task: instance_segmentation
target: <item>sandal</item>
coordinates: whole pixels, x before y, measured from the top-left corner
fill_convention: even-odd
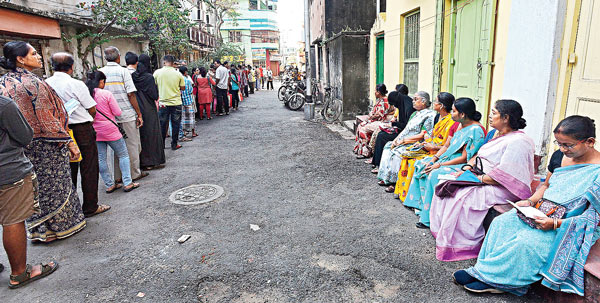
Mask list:
[[[115,183],[113,186],[106,190],[106,193],[109,194],[114,192],[122,187],[122,184],[118,183]]]
[[[373,168],[375,169],[371,170],[371,173],[376,174],[378,174],[378,168]]]
[[[378,181],[378,183],[377,184],[381,186],[387,186],[390,184],[387,184],[383,181]]]
[[[133,181],[136,181],[141,179],[149,175],[149,173],[147,172],[142,172],[139,176],[133,179]]]
[[[53,261],[49,263],[54,263],[54,267],[48,264],[39,264],[41,268],[41,273],[35,277],[31,277],[32,267],[30,264],[27,264],[26,269],[22,274],[18,275],[10,275],[9,288],[14,289],[21,287],[31,282],[38,280],[47,276],[53,273],[59,266],[58,262]],[[18,282],[18,284],[14,284],[10,283],[10,281],[14,282]]]
[[[393,193],[395,190],[395,185],[391,185],[384,190],[389,193]]]
[[[130,185],[126,186],[123,188],[124,192],[130,192],[135,189],[140,187],[140,184],[138,183],[131,183]]]
[[[99,214],[103,213],[111,209],[111,206],[107,205],[99,205],[97,209],[93,213],[89,214],[84,214],[86,218],[92,217]]]
[[[183,142],[187,142],[192,141],[192,139],[187,137],[183,137],[185,138],[181,138],[179,141]]]
[[[363,162],[367,164],[372,164],[372,158],[370,158],[366,160]]]

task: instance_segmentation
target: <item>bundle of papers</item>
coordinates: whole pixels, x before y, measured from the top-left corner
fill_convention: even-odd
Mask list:
[[[507,200],[507,202],[508,202],[524,215],[529,218],[534,219],[538,217],[546,218],[548,216],[538,209],[534,207],[528,206],[522,207],[524,206],[519,206],[511,201]]]

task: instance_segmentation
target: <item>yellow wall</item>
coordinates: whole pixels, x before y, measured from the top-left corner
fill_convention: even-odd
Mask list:
[[[433,78],[433,60],[435,37],[435,28],[436,0],[405,0],[401,1],[387,1],[386,14],[380,14],[371,30],[370,49],[370,91],[374,92],[375,88],[376,72],[375,46],[376,34],[383,32],[385,38],[384,67],[384,81],[389,91],[393,90],[396,84],[403,83],[403,77],[402,73],[403,69],[402,62],[403,49],[402,40],[404,32],[401,27],[403,22],[403,16],[408,13],[414,12],[418,8],[420,11],[421,26],[419,52],[419,85],[418,90],[423,90],[431,93]]]

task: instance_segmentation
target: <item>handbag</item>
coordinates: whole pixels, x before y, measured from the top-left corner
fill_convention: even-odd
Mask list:
[[[542,198],[533,206],[548,216],[548,218],[555,219],[562,219],[566,212],[566,207],[563,206]],[[539,226],[536,224],[535,219],[527,217],[521,212],[517,210],[517,215],[521,220],[532,228],[539,229]]]
[[[475,159],[475,166],[468,164],[463,165],[461,169],[464,171],[456,180],[450,180],[437,185],[435,188],[435,194],[439,197],[454,197],[459,189],[464,187],[473,186],[481,186],[486,184],[478,180],[477,176],[484,175],[482,160],[478,156]],[[465,170],[465,167],[471,167],[471,170]]]
[[[117,127],[123,138],[123,139],[127,139],[128,137],[125,131],[122,126],[117,123],[111,119],[106,115],[99,110],[97,108],[96,111],[106,118],[109,121]]]

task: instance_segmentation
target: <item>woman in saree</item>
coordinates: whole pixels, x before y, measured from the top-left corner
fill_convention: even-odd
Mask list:
[[[519,103],[513,100],[498,100],[492,108],[489,117],[490,124],[496,131],[493,139],[479,149],[476,157],[472,158],[464,168],[472,169],[477,166],[477,157],[481,160],[484,175],[478,177],[483,184],[476,186],[469,186],[460,188],[453,197],[442,197],[434,196],[430,208],[431,232],[436,239],[436,257],[442,261],[455,261],[476,258],[481,246],[485,233],[483,222],[489,209],[498,204],[508,204],[507,200],[516,201],[529,197],[531,193],[530,187],[534,173],[534,142],[520,130],[526,126],[526,122],[522,117],[523,111]],[[461,172],[454,174],[460,176]]]
[[[564,206],[566,210],[565,215],[559,219],[537,217],[534,229],[518,217],[514,209],[495,218],[492,222],[483,244],[475,265],[465,270],[459,270],[453,274],[455,281],[469,291],[480,293],[493,293],[508,292],[518,295],[524,295],[532,283],[542,280],[541,284],[554,290],[584,295],[584,267],[591,247],[600,235],[598,224],[600,220],[600,153],[594,148],[595,140],[595,124],[590,118],[581,116],[570,116],[561,121],[554,130],[555,142],[564,154],[561,167],[555,169],[546,186],[542,186],[527,199],[517,202],[518,206],[533,206],[542,199]]]
[[[375,96],[377,100],[366,121],[364,121],[357,127],[355,141],[354,153],[357,154],[357,159],[363,159],[371,156],[372,152],[369,145],[373,132],[381,125],[392,120],[395,111],[394,107],[389,105],[386,97],[387,91],[385,84],[377,84],[376,89]]]
[[[459,123],[454,121],[450,115],[455,98],[452,94],[445,92],[438,93],[437,100],[433,103],[434,110],[439,113],[440,118],[434,127],[431,136],[426,136],[425,141],[421,143],[416,143],[410,148],[402,154],[400,169],[395,187],[386,189],[389,192],[393,191],[398,198],[404,202],[414,173],[414,163],[418,160],[425,158],[428,155],[433,155],[439,151],[458,128]]]
[[[481,119],[481,115],[476,109],[474,101],[469,98],[458,98],[453,106],[452,113],[452,119],[460,124],[460,128],[453,136],[448,146],[440,149],[434,156],[425,158],[415,162],[415,171],[406,197],[404,203],[405,206],[416,209],[420,219],[416,224],[418,228],[429,228],[429,209],[434,193],[434,188],[438,183],[440,175],[453,173],[460,170],[461,167],[475,155],[484,142],[485,134],[484,129],[478,121]]]
[[[69,159],[74,160],[79,159],[80,153],[78,148],[69,135],[67,114],[61,99],[49,85],[35,75],[31,71],[42,67],[41,57],[30,44],[20,41],[12,41],[5,44],[3,50],[5,58],[0,62],[9,72],[0,78],[0,94],[13,99],[34,131],[33,141],[25,149],[25,153],[32,163],[38,180],[39,203],[41,212],[32,216],[26,220],[28,236],[33,241],[46,242],[66,238],[80,231],[86,226],[86,222],[76,189],[72,182]]]
[[[379,168],[376,168],[371,172],[376,173],[379,181],[378,184],[382,186],[389,186],[396,183],[401,162],[401,155],[414,143],[422,141],[427,136],[431,136],[435,123],[436,111],[430,109],[431,103],[429,94],[423,91],[415,92],[413,99],[413,106],[415,110],[411,116],[404,130],[392,141],[386,144],[383,151]]]
[[[165,162],[164,144],[160,129],[160,124],[157,109],[156,102],[159,98],[158,89],[150,68],[150,57],[142,53],[139,57],[137,69],[131,76],[137,90],[136,95],[144,123],[139,129],[142,149],[140,155],[140,165],[142,169],[149,170],[162,167]]]

